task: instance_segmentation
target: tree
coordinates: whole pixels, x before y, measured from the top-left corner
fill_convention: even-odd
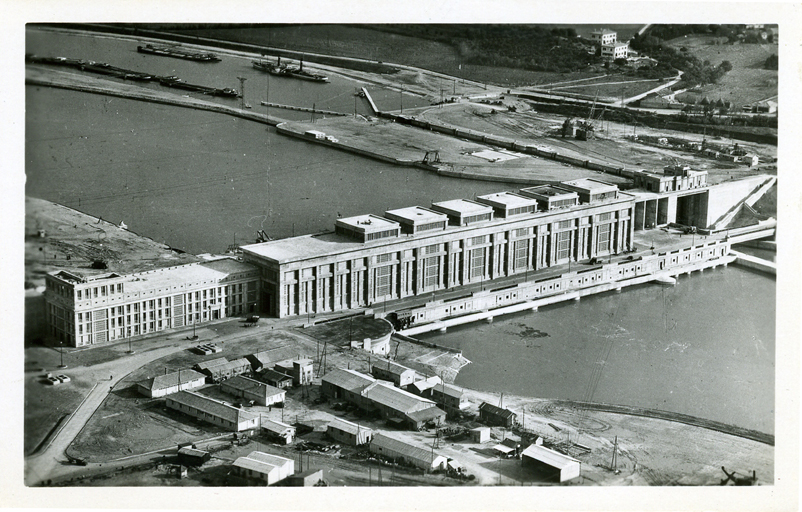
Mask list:
[[[725,60],[720,64],[720,68],[724,70],[724,72],[728,72],[732,70],[732,65],[730,61],[726,60]]]
[[[778,58],[777,54],[771,54],[766,60],[764,64],[764,68],[766,69],[773,70],[778,70]]]

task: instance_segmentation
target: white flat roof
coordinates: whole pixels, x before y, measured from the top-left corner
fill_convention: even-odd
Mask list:
[[[345,218],[337,219],[337,224],[347,226],[358,230],[362,230],[366,232],[372,232],[378,230],[382,230],[400,227],[398,223],[372,214],[366,214]]]
[[[447,215],[433,211],[429,209],[418,206],[414,206],[391,210],[385,212],[385,215],[394,220],[405,221],[414,224],[423,224],[440,221],[447,221]]]
[[[201,282],[205,281],[210,282],[215,282],[226,277],[228,273],[221,272],[201,265],[196,263],[174,267],[168,267],[145,272],[135,273],[126,277],[125,281],[125,292],[132,292],[150,290],[161,287],[168,287],[174,285],[183,285],[188,283]]]
[[[578,197],[578,194],[574,191],[563,189],[550,185],[543,185],[539,186],[531,187],[521,189],[521,192],[528,195],[536,195],[547,198],[562,197],[560,196]]]
[[[582,178],[561,183],[561,185],[583,189],[592,192],[600,192],[610,190],[610,191],[619,189],[616,185],[611,184],[591,178]]]
[[[459,215],[474,215],[492,212],[492,207],[468,200],[462,199],[456,199],[441,202],[433,203],[432,207],[435,208],[449,211]]]
[[[478,200],[493,205],[497,204],[497,205],[511,209],[529,206],[534,206],[538,203],[533,199],[511,192],[505,191],[497,193],[480,196],[477,197]]]

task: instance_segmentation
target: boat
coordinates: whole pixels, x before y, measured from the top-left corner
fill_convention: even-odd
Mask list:
[[[281,59],[279,56],[277,62],[273,63],[269,61],[252,61],[253,68],[262,71],[278,76],[282,76],[292,78],[296,78],[304,80],[324,83],[328,82],[328,77],[323,75],[308,72],[303,69],[303,62],[301,59],[299,68],[292,67],[281,63]]]
[[[183,80],[173,76],[168,77],[159,77],[158,80],[161,85],[173,88],[181,89],[204,94],[216,96],[237,97],[238,93],[235,89],[229,88],[214,88],[206,86],[192,84],[188,83]]]
[[[203,52],[196,52],[180,48],[174,47],[155,46],[151,44],[146,44],[143,46],[141,45],[137,46],[137,51],[141,53],[172,57],[202,62],[217,62],[222,60],[213,53]]]

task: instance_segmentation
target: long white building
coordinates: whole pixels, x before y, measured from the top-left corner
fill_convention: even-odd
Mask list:
[[[334,233],[294,237],[242,247],[244,260],[261,269],[262,309],[272,316],[282,317],[363,307],[384,301],[425,294],[541,269],[557,264],[620,253],[631,248],[635,199],[612,185],[593,179],[580,179],[553,186],[530,187],[516,193],[506,192],[481,196],[473,200],[454,200],[435,203],[429,209],[417,206],[388,211],[384,216],[364,215],[337,220]]]

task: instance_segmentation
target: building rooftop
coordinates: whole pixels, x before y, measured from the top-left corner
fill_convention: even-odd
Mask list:
[[[322,382],[326,382],[334,386],[342,388],[353,392],[357,392],[371,384],[377,381],[372,377],[350,369],[337,369],[322,377]]]
[[[203,361],[196,363],[195,367],[201,370],[207,369],[212,367],[221,365],[225,364],[229,362],[226,357],[221,357]]]
[[[277,466],[252,459],[248,457],[238,457],[232,464],[233,466],[253,471],[264,474],[269,474],[270,472],[278,470]]]
[[[536,206],[536,201],[530,198],[511,192],[506,191],[497,193],[480,196],[476,197],[478,201],[494,206],[504,207],[508,209],[525,207],[530,206]]]
[[[217,418],[221,418],[233,423],[238,423],[243,420],[250,420],[257,416],[206,396],[188,391],[181,391],[168,397],[168,399],[189,407],[199,410]]]
[[[206,376],[193,370],[183,370],[181,371],[160,375],[155,377],[139,381],[138,384],[150,390],[157,390],[166,389],[177,386],[179,383],[179,376],[180,378],[180,383],[185,383],[207,378]]]
[[[561,469],[579,463],[578,460],[545,447],[533,444],[528,447],[522,452],[522,456],[528,456],[556,468]]]
[[[469,200],[463,199],[454,199],[456,200],[451,200],[434,203],[432,204],[432,208],[456,215],[466,216],[473,215],[477,215],[485,213],[489,213],[493,211],[492,207]]]
[[[617,186],[598,180],[591,178],[581,178],[579,179],[563,182],[562,185],[568,187],[573,187],[596,193],[607,191],[618,190]]]
[[[432,464],[434,458],[440,456],[429,449],[423,449],[377,432],[373,437],[371,441],[371,447],[378,447],[387,449],[411,459],[422,461],[428,464]]]
[[[203,266],[199,262],[190,264],[172,267],[168,267],[127,275],[125,281],[125,292],[147,291],[155,288],[177,286],[198,283],[214,283],[227,276],[228,274]]]
[[[408,240],[416,245],[419,240],[432,239],[434,244],[438,238],[464,231],[474,231],[486,227],[493,228],[507,224],[514,225],[538,216],[547,217],[553,215],[562,215],[565,210],[553,211],[536,212],[523,219],[519,217],[506,218],[495,218],[481,224],[481,228],[475,226],[447,226],[446,230],[439,230],[410,235],[363,242],[348,236],[331,232],[312,235],[307,235],[242,246],[243,253],[280,263],[286,263],[364,250],[366,248],[398,245],[400,241]],[[435,204],[462,204],[467,207],[481,209],[482,212],[493,212],[492,207],[467,200],[456,200]],[[520,191],[525,195],[528,190],[554,191],[569,196],[574,196],[576,192],[550,186],[525,188]],[[571,207],[576,209],[591,208],[596,206],[588,204],[581,204]],[[632,199],[623,193],[619,193],[620,201],[626,201]],[[391,250],[399,250],[395,247]],[[616,186],[603,184],[612,187]]]
[[[543,186],[538,186],[521,189],[521,193],[533,196],[538,196],[546,198],[551,198],[560,196],[573,197],[579,197],[576,192],[559,188],[551,185],[541,185]]]
[[[336,223],[342,226],[346,226],[351,229],[366,232],[380,231],[393,228],[399,228],[399,223],[375,215],[369,214],[337,219]]]
[[[247,391],[262,394],[264,393],[267,396],[273,396],[286,393],[285,391],[256,380],[242,376],[236,376],[225,381],[224,383],[226,387],[230,387],[242,391]]]
[[[265,379],[268,379],[276,381],[288,380],[292,380],[292,377],[280,372],[276,371],[272,369],[265,369],[258,373]]]
[[[265,415],[261,415],[261,427],[264,429],[277,434],[282,434],[289,430],[295,430],[295,427],[288,424],[273,420],[268,419]]]
[[[336,429],[345,432],[356,435],[360,432],[371,432],[372,430],[368,427],[362,426],[352,422],[336,417],[328,424],[328,427]]]
[[[380,382],[375,382],[363,390],[361,394],[370,400],[405,414],[421,408],[425,404],[435,404],[430,400],[424,399],[395,387],[388,383]]]
[[[409,207],[386,211],[385,216],[396,221],[417,224],[425,224],[440,221],[447,221],[447,215],[425,208],[418,206]]]
[[[211,261],[199,263],[203,266],[226,274],[234,274],[254,271],[258,271],[258,268],[251,264],[235,260],[235,259],[227,257]]]
[[[385,372],[395,376],[400,376],[406,372],[410,371],[414,372],[414,370],[399,364],[391,361],[386,361],[388,362],[383,362],[372,365],[372,371],[375,371],[377,369],[382,372]]]
[[[419,422],[425,422],[445,415],[446,412],[434,405],[423,409],[407,413],[406,416],[414,421]]]
[[[490,404],[484,401],[479,407],[479,411],[485,411],[491,414],[503,417],[504,418],[514,417],[518,415],[509,409],[503,408]]]
[[[601,29],[596,29],[591,32],[594,34],[616,34],[616,31],[615,31],[608,29],[605,28]]]
[[[253,451],[247,455],[247,458],[258,461],[264,463],[273,465],[277,467],[283,466],[289,463],[295,463],[292,459],[287,458],[262,452],[258,451]]]
[[[463,391],[455,386],[448,384],[439,384],[433,387],[433,392],[441,393],[448,396],[460,399],[463,397]]]

